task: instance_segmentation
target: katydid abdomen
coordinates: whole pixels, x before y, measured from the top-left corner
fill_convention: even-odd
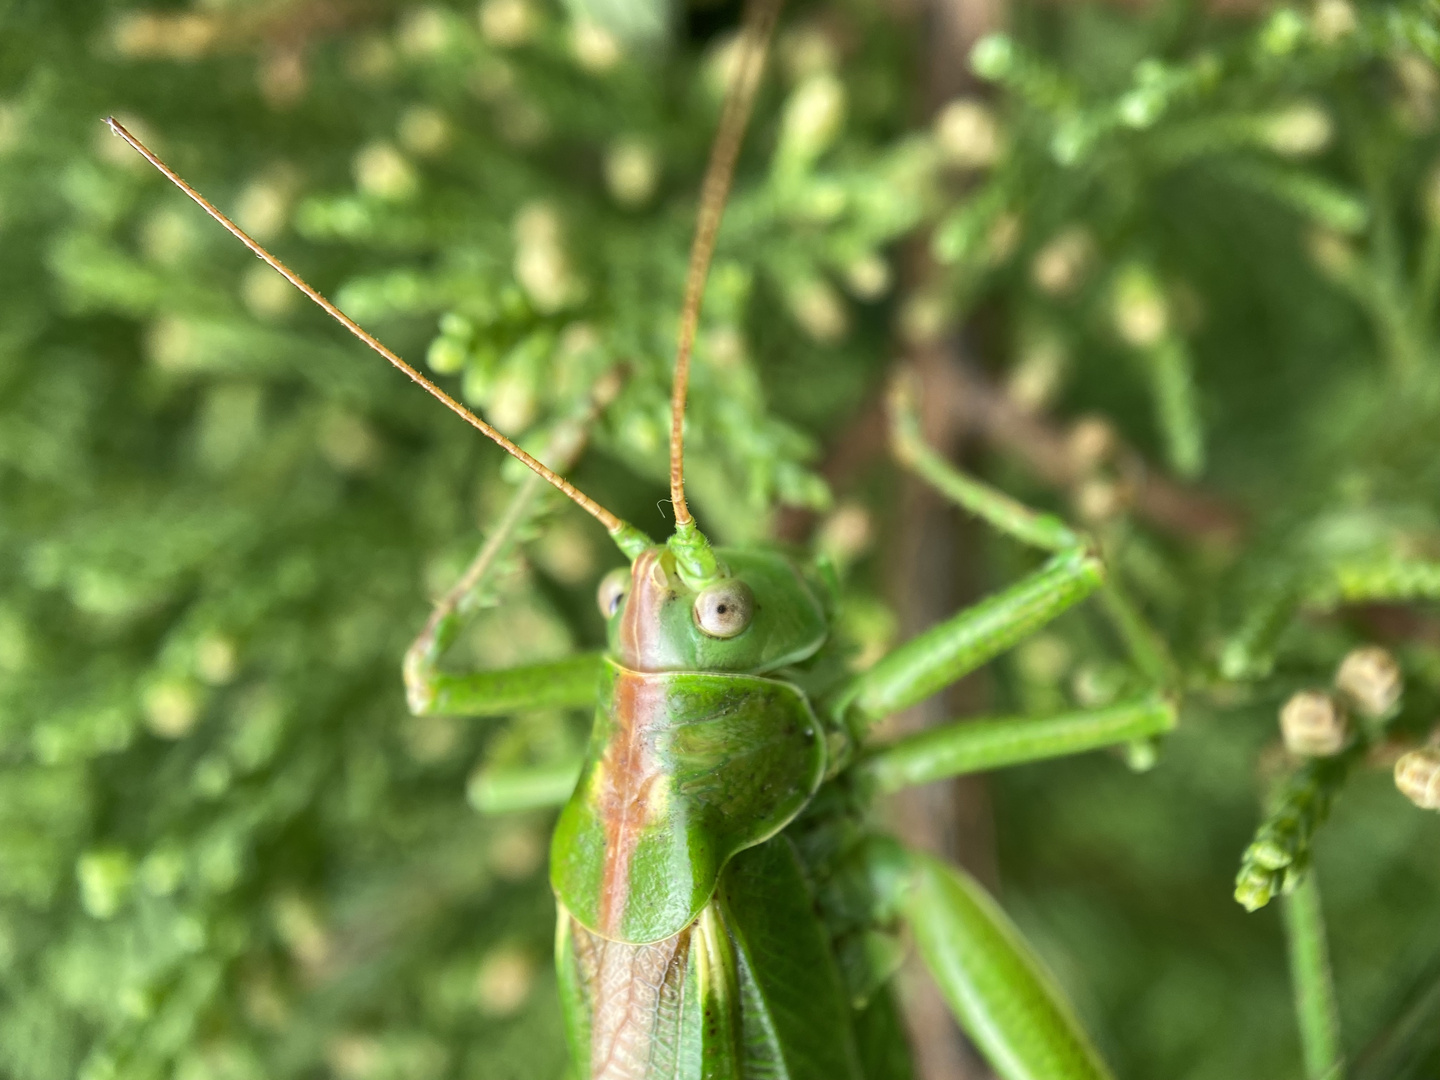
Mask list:
[[[723,871],[716,890],[695,921],[672,937],[645,945],[619,942],[593,934],[561,908],[557,936],[557,961],[570,1037],[580,1076],[595,1080],[861,1080],[851,1010],[823,925],[818,921],[794,847],[783,834],[736,856]]]

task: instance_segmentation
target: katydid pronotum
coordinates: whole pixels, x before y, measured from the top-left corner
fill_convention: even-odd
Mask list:
[[[877,722],[932,695],[1012,646],[1105,585],[1104,562],[1085,536],[954,469],[921,441],[903,380],[891,400],[893,444],[899,461],[981,520],[1051,557],[1020,582],[904,643],[864,671],[836,676],[831,632],[837,587],[824,561],[769,547],[712,548],[689,512],[684,489],[683,423],[689,364],[709,260],[779,3],[753,3],[705,181],[681,317],[673,390],[670,473],[676,530],[659,545],[559,476],[583,446],[584,420],[560,428],[543,465],[395,355],[241,231],[113,119],[110,127],[246,245],[363,341],[533,471],[469,572],[441,603],[404,661],[408,700],[415,713],[491,717],[542,707],[595,708],[589,751],[577,771],[525,779],[524,803],[561,805],[550,854],[558,914],[555,958],[577,1074],[595,1080],[891,1079],[911,1074],[888,983],[909,936],[968,1034],[1005,1080],[1082,1080],[1110,1075],[1056,986],[999,906],[971,876],[884,837],[867,813],[874,795],[951,776],[1152,737],[1176,721],[1163,661],[1147,648],[1122,596],[1106,596],[1155,691],[1119,705],[1055,716],[965,720],[883,745],[868,737]],[[466,674],[441,671],[438,662],[474,607],[469,601],[544,481],[553,485],[602,523],[630,564],[602,580],[597,598],[608,625],[608,648],[547,664]]]

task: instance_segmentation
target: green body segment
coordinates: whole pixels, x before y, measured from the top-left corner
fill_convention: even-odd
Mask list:
[[[581,1074],[593,1080],[864,1080],[849,1004],[823,928],[814,917],[812,896],[794,848],[783,836],[736,855],[724,872],[714,897],[694,923],[664,941],[636,945],[608,940],[585,929],[562,909],[557,936],[557,964],[571,1044]]]
[[[609,661],[605,666],[589,752],[578,785],[561,814],[552,842],[551,879],[558,897],[581,927],[609,939],[636,944],[670,939],[695,919],[710,899],[727,859],[780,831],[805,806],[823,777],[826,758],[821,730],[803,694],[786,682],[754,676],[700,672],[639,673]]]

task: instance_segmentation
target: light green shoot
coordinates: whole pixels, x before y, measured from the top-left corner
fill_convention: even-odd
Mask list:
[[[1310,1080],[1341,1080],[1344,1074],[1338,1006],[1331,971],[1327,938],[1318,884],[1313,868],[1285,899],[1283,909],[1292,983],[1306,1076]]]

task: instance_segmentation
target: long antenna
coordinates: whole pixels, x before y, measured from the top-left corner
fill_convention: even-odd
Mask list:
[[[418,384],[452,411],[563,493],[596,519],[613,535],[632,529],[627,524],[558,475],[457,401],[424,375],[376,339],[254,240],[185,181],[112,116],[104,121],[113,132],[124,140],[230,233],[365,344]]]
[[[684,493],[684,418],[689,378],[689,367],[708,272],[744,133],[753,107],[781,0],[750,0],[738,55],[702,186],[700,210],[691,251],[680,324],[671,402],[670,477],[671,497],[677,526],[688,525],[692,520]]]

